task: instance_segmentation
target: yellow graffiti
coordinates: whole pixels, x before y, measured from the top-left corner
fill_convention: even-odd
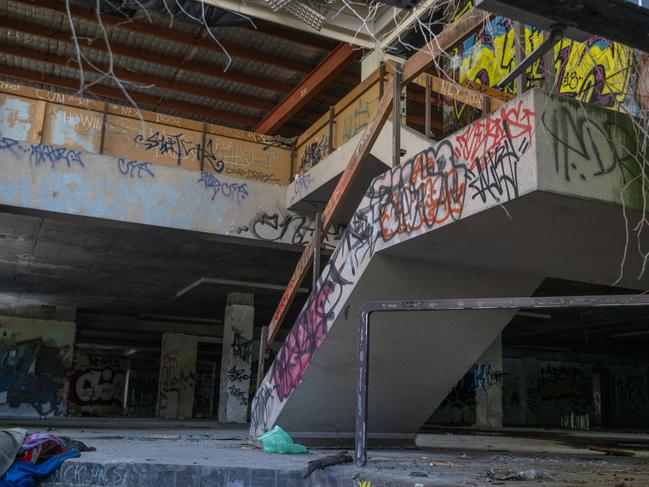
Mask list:
[[[625,100],[633,63],[633,50],[618,43],[597,38],[583,43],[563,39],[555,48],[555,68],[557,75],[557,93],[575,98],[581,101],[596,103],[601,106],[617,109]]]
[[[358,487],[374,487],[373,481],[361,480],[359,480],[358,483]]]

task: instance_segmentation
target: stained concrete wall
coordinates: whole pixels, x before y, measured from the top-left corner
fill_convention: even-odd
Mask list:
[[[63,416],[67,413],[68,376],[72,364],[75,333],[75,322],[53,321],[4,316],[0,316],[0,416]]]
[[[125,171],[120,158],[86,153],[68,148],[41,144],[31,144],[4,137],[0,139],[0,205],[67,214],[85,216],[210,233],[227,237],[236,237],[255,240],[268,245],[283,243],[298,246],[306,244],[314,228],[312,219],[286,210],[286,187],[236,178],[221,174],[207,173],[135,161],[132,170]],[[335,236],[329,235],[329,245],[335,245]]]

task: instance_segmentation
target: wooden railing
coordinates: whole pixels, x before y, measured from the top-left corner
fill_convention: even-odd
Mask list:
[[[77,97],[0,81],[0,137],[12,138],[27,142],[67,147],[74,150],[111,156],[131,160],[143,161],[195,170],[220,173],[237,177],[272,183],[288,184],[291,173],[291,148],[281,147],[272,137],[155,112],[138,111],[131,107]]]

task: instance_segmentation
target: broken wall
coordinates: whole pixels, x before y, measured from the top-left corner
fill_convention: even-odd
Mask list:
[[[67,411],[68,376],[72,363],[76,326],[74,322],[32,319],[4,316],[0,316],[0,415],[9,416],[65,416]]]

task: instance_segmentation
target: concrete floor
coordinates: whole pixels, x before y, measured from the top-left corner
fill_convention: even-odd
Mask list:
[[[542,430],[529,430],[526,437],[521,431],[469,432],[465,431],[429,433],[418,436],[418,450],[370,450],[368,467],[360,469],[352,465],[336,466],[303,480],[301,472],[308,462],[323,455],[332,454],[332,450],[314,450],[308,455],[269,455],[258,449],[248,440],[247,428],[215,425],[211,423],[174,422],[166,427],[162,421],[124,420],[120,423],[131,423],[123,429],[97,427],[97,420],[83,420],[88,426],[67,427],[46,425],[30,426],[31,431],[48,430],[56,434],[71,436],[97,448],[97,452],[83,453],[80,459],[70,460],[44,485],[60,487],[77,486],[127,487],[134,486],[176,487],[193,486],[203,487],[330,486],[378,487],[393,486],[508,485],[522,486],[544,484],[631,487],[649,486],[649,449],[637,449],[635,457],[614,457],[592,451],[578,444],[608,444],[612,441],[648,446],[649,434],[556,433]],[[538,478],[528,481],[501,480],[522,471]],[[157,429],[145,429],[137,422],[158,425]],[[541,433],[546,437],[532,437]]]

